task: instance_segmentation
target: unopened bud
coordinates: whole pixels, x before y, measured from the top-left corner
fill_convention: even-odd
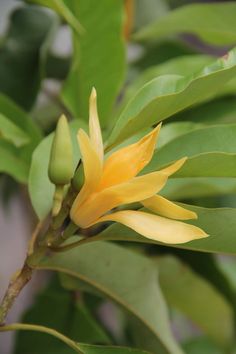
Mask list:
[[[49,178],[53,184],[62,186],[69,183],[73,175],[73,157],[72,144],[70,132],[68,123],[66,118],[63,114],[58,121],[55,134],[52,145],[49,165],[48,172]]]
[[[72,184],[75,190],[79,192],[82,187],[84,183],[84,176],[83,167],[81,163],[80,163],[78,167],[75,172],[72,182]]]

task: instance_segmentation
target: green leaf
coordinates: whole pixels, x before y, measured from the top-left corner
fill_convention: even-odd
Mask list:
[[[151,126],[196,103],[200,102],[217,93],[236,73],[236,49],[232,49],[227,56],[219,59],[211,65],[206,67],[199,73],[189,77],[185,77],[177,75],[167,75],[161,76],[151,81],[142,87],[128,104],[119,117],[108,142],[110,147],[117,144],[138,132],[138,131]]]
[[[179,113],[173,116],[173,119],[180,121],[189,121],[203,123],[210,125],[222,124],[235,123],[236,109],[236,105],[235,96],[230,96],[228,97],[223,97],[214,99],[209,102],[204,103],[200,105],[195,106]],[[224,86],[225,88],[231,81]]]
[[[3,115],[27,134],[31,138],[31,142],[30,143],[31,149],[36,146],[41,139],[42,136],[40,131],[36,124],[33,121],[29,115],[16,104],[8,97],[3,94],[0,94],[0,113]]]
[[[39,8],[28,6],[16,9],[11,16],[9,29],[5,39],[1,47],[0,56],[0,91],[11,98],[24,109],[29,110],[32,106],[39,90],[42,76],[42,65],[44,64],[45,50],[45,44],[54,28],[55,22],[55,16]]]
[[[236,17],[236,4],[233,2],[229,3],[210,4],[193,4],[181,7],[175,10],[170,12],[165,16],[138,32],[135,37],[137,39],[147,39],[154,38],[155,40],[178,33],[190,33],[196,35],[209,44],[218,45],[233,45],[236,41],[236,31],[235,27]]]
[[[123,307],[142,330],[142,336],[140,336],[138,346],[144,349],[153,351],[153,353],[161,354],[174,353],[172,354],[183,353],[174,340],[170,330],[166,306],[158,285],[158,280],[157,267],[146,257],[119,246],[107,243],[98,243],[94,248],[93,244],[89,245],[85,245],[60,254],[51,254],[50,257],[45,256],[40,261],[31,259],[30,265],[38,269],[49,269],[59,271],[73,276],[114,301]],[[80,281],[77,287],[80,288]],[[94,260],[97,260],[95,265]]]
[[[28,143],[29,142],[29,138],[25,132],[19,128],[2,114],[0,114],[0,138],[2,138],[12,143],[17,147],[19,147]]]
[[[65,343],[68,347],[64,347],[60,346],[59,349],[57,347],[57,354],[68,354],[72,353],[87,354],[130,354],[152,354],[147,352],[137,349],[118,347],[108,347],[83,344],[77,343],[53,329],[47,327],[36,325],[30,324],[26,324],[16,323],[11,325],[1,327],[0,332],[20,330],[29,331],[35,331],[44,333],[49,334],[60,340]],[[34,344],[33,342],[30,348],[34,348]],[[69,346],[73,351],[68,351]]]
[[[163,189],[160,194],[166,197],[174,200],[189,199],[194,198],[216,196],[223,195],[236,194],[236,178],[211,178],[213,177],[206,178],[202,177],[202,178],[197,177],[195,178],[187,178],[171,178]]]
[[[236,143],[235,139],[236,131],[236,124],[227,124],[207,127],[194,130],[181,135],[171,140],[160,148],[156,150],[152,159],[152,160],[144,170],[145,173],[157,170],[173,161],[185,156],[189,157],[184,166],[173,176],[176,177],[236,177]]]
[[[160,285],[166,300],[169,306],[176,308],[184,314],[191,320],[207,335],[217,344],[221,347],[225,348],[229,348],[232,344],[234,332],[234,319],[233,310],[220,292],[204,279],[195,273],[185,264],[181,262],[176,258],[172,256],[167,256],[161,257],[157,261],[159,272]],[[222,326],[218,326],[220,322]]]
[[[68,108],[76,118],[88,119],[88,108],[89,96],[93,86],[96,88],[98,96],[98,109],[100,120],[103,125],[107,123],[112,111],[116,98],[124,79],[125,63],[125,49],[123,35],[123,20],[124,16],[123,11],[123,0],[112,1],[108,0],[92,1],[83,0],[79,1],[66,1],[72,12],[80,19],[85,31],[81,37],[74,36],[74,48],[73,61],[70,73],[64,85],[62,96],[64,101]]]
[[[215,58],[211,56],[207,55],[193,54],[181,56],[167,60],[163,63],[154,66],[154,65],[150,66],[145,70],[138,75],[136,80],[129,85],[125,94],[124,101],[126,102],[134,96],[138,90],[142,88],[145,84],[161,75],[168,75],[173,74],[180,75],[184,76],[191,75],[200,71],[204,66],[208,65],[213,62]]]
[[[208,354],[225,354],[225,351],[219,348],[207,338],[201,336],[189,340],[183,344],[185,350],[187,354],[197,354],[201,353]]]
[[[145,3],[145,7],[144,5],[142,1],[143,0],[136,0],[135,4],[134,19],[134,27],[137,29],[141,28],[145,25],[146,25],[155,20],[158,18],[162,17],[168,10],[168,6],[165,0],[146,0]]]
[[[78,342],[83,342],[93,344],[101,343],[102,344],[112,344],[106,333],[93,317],[87,307],[74,298],[71,292],[66,291],[53,279],[50,284],[36,299],[33,306],[29,309],[23,317],[23,321],[30,324],[38,323],[37,324],[51,328],[69,337]],[[34,354],[40,354],[44,352],[57,353],[61,352],[61,350],[66,350],[66,353],[74,353],[71,351],[63,345],[51,336],[46,336],[42,342],[42,336],[38,333],[32,333],[29,338],[28,333],[22,332],[17,335],[15,345],[15,354],[30,353],[33,344],[34,346]]]
[[[5,173],[9,175],[15,179],[17,181],[21,183],[27,183],[28,177],[28,166],[19,156],[16,151],[6,144],[4,142],[0,141],[0,171],[1,173]]]
[[[41,5],[52,9],[58,13],[78,34],[83,33],[83,29],[78,20],[74,15],[73,11],[70,10],[69,5],[67,5],[67,1],[65,0],[25,0],[29,3],[32,3]]]
[[[51,146],[53,138],[53,134],[51,134],[43,139],[37,147],[34,152],[32,158],[29,177],[29,192],[32,204],[35,211],[39,219],[43,219],[47,215],[50,210],[52,206],[53,197],[54,191],[54,185],[50,181],[48,175],[48,167],[50,155]],[[76,167],[80,158],[80,153],[76,137],[78,129],[82,126],[84,129],[85,123],[78,120],[70,123],[71,134],[73,146],[74,162],[74,166]]]
[[[180,204],[187,208],[196,212],[198,216],[198,220],[191,221],[191,223],[203,229],[206,233],[210,235],[209,237],[199,240],[195,240],[184,244],[173,245],[169,246],[196,251],[201,251],[205,252],[218,253],[236,254],[236,240],[235,236],[236,230],[236,208],[203,208],[190,205]],[[120,224],[114,223],[94,238],[94,240],[110,240],[134,242],[161,244],[150,239],[145,238],[134,231]]]

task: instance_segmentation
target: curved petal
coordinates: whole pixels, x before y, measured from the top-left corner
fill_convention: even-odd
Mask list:
[[[167,167],[163,169],[159,170],[160,172],[165,173],[169,176],[173,174],[179,170],[183,165],[186,162],[187,158],[188,157],[184,157],[180,159],[173,163]]]
[[[157,171],[143,176],[137,177],[128,182],[113,186],[103,190],[100,192],[96,192],[89,196],[74,216],[74,212],[71,215],[73,222],[84,228],[103,215],[110,210],[121,205],[136,202],[147,198],[158,192],[165,184],[167,180],[168,176]]]
[[[194,212],[186,209],[170,201],[159,195],[156,195],[142,201],[140,202],[144,205],[143,206],[156,213],[165,217],[173,219],[184,220],[193,219],[197,219],[197,214]]]
[[[71,211],[71,215],[77,214],[77,211],[81,204],[96,188],[100,181],[102,173],[102,164],[95,150],[94,150],[90,140],[87,134],[81,129],[80,129],[77,136],[80,148],[83,164],[85,181],[83,186],[81,190],[77,196],[72,206]]]
[[[102,137],[100,125],[98,116],[97,107],[97,96],[95,88],[93,88],[90,96],[89,113],[89,130],[90,138],[92,145],[94,149],[97,153],[101,161],[103,161],[104,155],[104,150]]]
[[[153,152],[155,148],[157,139],[161,127],[160,123],[154,130],[145,136],[136,143],[127,146],[113,153],[105,162],[103,175],[100,188],[101,189],[117,184],[127,181],[137,175],[150,161],[153,155]]]
[[[191,241],[192,240],[204,238],[208,236],[203,230],[195,226],[178,221],[167,219],[160,216],[155,215],[140,211],[125,210],[127,211],[121,211],[104,216],[99,219],[96,223],[100,222],[109,221],[115,221],[120,223],[134,230],[138,233],[150,239],[161,242],[171,244],[179,244]]]

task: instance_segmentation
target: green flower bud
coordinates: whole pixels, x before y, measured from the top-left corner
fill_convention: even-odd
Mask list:
[[[53,184],[57,185],[62,186],[69,183],[72,177],[74,172],[73,165],[73,157],[72,144],[70,132],[68,124],[66,117],[63,114],[58,121],[52,145],[49,166],[48,170],[48,174],[49,178]]]
[[[84,183],[84,176],[83,167],[81,163],[80,163],[78,167],[75,172],[72,182],[72,184],[75,190],[79,192],[81,189]]]

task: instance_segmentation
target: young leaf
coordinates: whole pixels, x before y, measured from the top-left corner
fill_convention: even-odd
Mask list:
[[[31,260],[31,265],[38,269],[49,269],[63,272],[81,280],[92,288],[111,299],[124,308],[143,331],[143,335],[139,340],[139,346],[154,353],[161,354],[177,354],[182,352],[175,341],[171,333],[168,320],[167,309],[158,284],[158,280],[157,267],[146,257],[119,246],[107,243],[98,243],[94,248],[93,244],[79,247],[63,253],[53,254],[38,261]],[[94,260],[97,260],[95,265]]]

